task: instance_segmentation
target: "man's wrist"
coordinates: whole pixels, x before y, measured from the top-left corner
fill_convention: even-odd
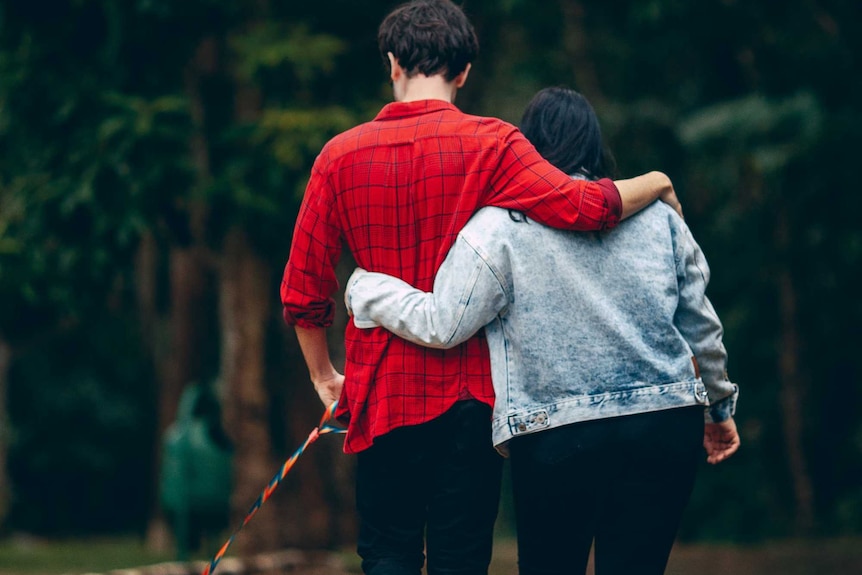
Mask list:
[[[673,192],[673,186],[668,176],[661,172],[653,171],[630,179],[614,181],[622,199],[622,218],[625,219],[638,212],[658,199]]]
[[[654,195],[653,199],[663,200],[671,195],[675,196],[674,188],[670,179],[665,173],[658,171],[652,171],[645,175],[649,180],[650,185],[653,186]]]
[[[332,365],[329,370],[323,371],[317,371],[309,373],[311,381],[315,387],[327,386],[337,379],[340,374],[338,372]]]

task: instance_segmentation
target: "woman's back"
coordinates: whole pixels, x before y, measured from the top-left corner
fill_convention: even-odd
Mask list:
[[[489,207],[478,212],[461,233],[462,240],[479,254],[500,281],[509,301],[507,306],[486,328],[497,400],[494,421],[495,445],[521,434],[585,420],[707,403],[706,388],[701,383],[691,347],[675,323],[686,274],[685,261],[697,261],[698,249],[681,219],[664,204],[656,203],[608,233],[592,234],[561,232],[530,221],[514,221],[507,210]],[[462,278],[467,271],[444,265],[440,273]],[[701,257],[701,281],[705,282],[709,272]],[[720,335],[720,323],[708,326]],[[683,306],[703,305],[699,302],[683,302]]]

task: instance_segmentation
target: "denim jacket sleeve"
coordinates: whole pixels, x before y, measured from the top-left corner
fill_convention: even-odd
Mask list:
[[[674,320],[677,327],[693,351],[703,381],[706,386],[710,405],[706,413],[706,422],[720,422],[734,416],[738,394],[738,386],[730,382],[727,373],[727,354],[722,340],[723,328],[719,318],[705,292],[710,276],[710,270],[702,252],[685,223],[675,214],[670,214],[674,236],[679,292],[679,303]]]
[[[479,251],[460,234],[436,275],[432,293],[426,293],[393,276],[356,269],[346,285],[345,301],[357,328],[383,327],[408,341],[428,347],[447,349],[466,341],[508,305],[508,296],[498,276]]]

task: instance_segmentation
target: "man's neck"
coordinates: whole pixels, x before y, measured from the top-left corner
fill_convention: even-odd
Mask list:
[[[396,101],[403,102],[409,102],[423,100],[440,100],[452,103],[454,102],[457,89],[453,82],[446,82],[444,75],[426,76],[419,74],[405,80],[401,85],[396,87]]]

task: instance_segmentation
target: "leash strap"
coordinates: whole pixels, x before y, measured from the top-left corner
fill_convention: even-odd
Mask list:
[[[346,429],[334,425],[328,422],[334,420],[334,415],[338,402],[336,401],[325,411],[318,426],[313,429],[305,441],[285,462],[278,472],[272,479],[249,510],[243,521],[224,544],[203,571],[201,575],[211,575],[215,570],[227,550],[233,542],[240,530],[248,523],[258,510],[271,496],[302,453],[312,443],[321,435],[332,433],[346,433]]]

